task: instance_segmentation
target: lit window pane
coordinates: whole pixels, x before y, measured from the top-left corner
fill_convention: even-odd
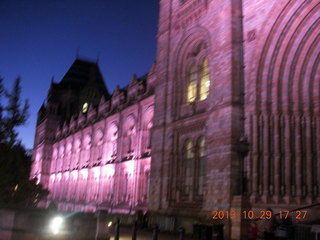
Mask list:
[[[193,145],[191,141],[188,141],[186,145],[186,157],[189,159],[194,157],[193,150],[192,152]]]
[[[190,103],[194,102],[196,100],[197,88],[197,77],[196,72],[194,67],[192,67],[188,75],[188,81],[187,98],[187,102]]]
[[[205,100],[208,96],[210,88],[209,70],[208,62],[207,59],[203,61],[202,66],[201,74],[200,87],[200,101]]]
[[[200,157],[204,157],[206,155],[205,148],[205,137],[201,137],[199,140],[199,153]]]

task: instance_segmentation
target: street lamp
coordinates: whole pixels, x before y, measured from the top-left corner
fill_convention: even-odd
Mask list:
[[[64,220],[61,216],[57,216],[53,218],[50,223],[49,227],[52,233],[56,235],[57,233],[58,235],[61,231]]]

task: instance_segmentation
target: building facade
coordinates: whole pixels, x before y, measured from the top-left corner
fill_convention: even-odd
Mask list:
[[[320,57],[319,17],[320,5],[319,1],[289,0],[278,1],[220,0],[161,0],[157,40],[157,58],[149,74],[143,79],[133,79],[126,90],[116,89],[112,96],[106,92],[99,103],[90,102],[88,112],[80,113],[84,109],[77,108],[79,115],[61,126],[61,118],[49,112],[49,100],[40,112],[44,117],[37,127],[34,155],[35,162],[33,172],[52,193],[52,199],[56,199],[66,209],[82,207],[93,209],[100,204],[109,209],[131,210],[142,209],[163,216],[156,219],[163,228],[183,226],[191,230],[194,223],[212,223],[212,211],[221,210],[225,211],[249,209],[258,210],[270,207],[276,210],[289,209],[310,205],[320,201]],[[240,239],[244,219],[223,219],[215,224],[224,226],[224,235],[231,239]],[[90,100],[79,100],[80,106]],[[70,158],[78,160],[70,164]],[[42,132],[45,137],[39,142]],[[174,220],[165,216],[175,216]]]

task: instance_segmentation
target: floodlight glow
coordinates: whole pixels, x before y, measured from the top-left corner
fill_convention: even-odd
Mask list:
[[[111,227],[112,223],[111,221],[110,221],[107,226],[110,227]]]
[[[58,217],[53,218],[50,224],[50,230],[51,230],[53,234],[58,234],[60,231],[62,227],[63,222],[63,218],[58,216]]]

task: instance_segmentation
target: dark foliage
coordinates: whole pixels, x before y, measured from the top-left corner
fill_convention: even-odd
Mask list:
[[[43,189],[41,184],[37,184],[37,180],[35,179],[30,180],[29,177],[32,162],[31,157],[27,150],[23,147],[17,137],[18,136],[16,128],[22,125],[26,122],[28,114],[28,103],[26,100],[23,106],[21,106],[20,93],[21,95],[20,79],[18,78],[14,83],[13,91],[9,93],[5,90],[2,83],[2,79],[0,79],[0,177],[0,207],[35,207],[39,201],[48,195],[48,191]]]
[[[29,105],[27,99],[22,107],[21,102],[21,89],[20,82],[21,82],[20,78],[16,78],[13,88],[11,92],[6,91],[3,87],[1,78],[0,81],[0,138],[0,143],[7,143],[11,145],[11,146],[17,143],[17,138],[18,134],[17,133],[16,128],[23,125],[26,121],[28,117],[28,111]],[[5,96],[8,101],[7,107],[2,106],[1,101]]]

